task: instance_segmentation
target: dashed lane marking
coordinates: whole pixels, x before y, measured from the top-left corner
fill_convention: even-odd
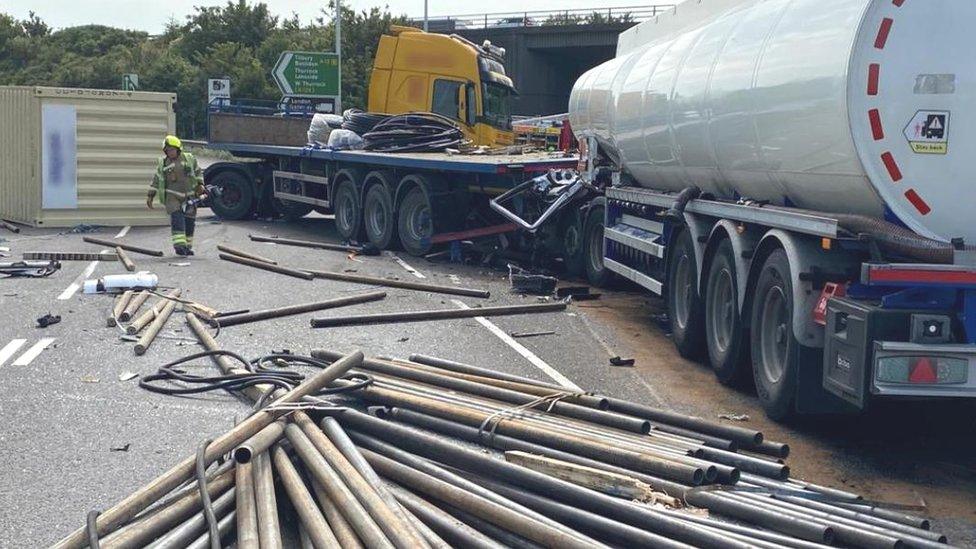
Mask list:
[[[8,360],[26,343],[26,339],[14,339],[6,344],[0,351],[0,367]]]
[[[558,371],[518,342],[507,333],[496,325],[484,317],[475,317],[476,321],[539,369],[556,381],[559,385],[575,391],[582,391],[582,389]],[[464,309],[471,308],[464,303],[458,300],[450,300],[458,307]]]
[[[124,226],[114,238],[118,239],[119,238],[123,238],[128,233],[131,228],[131,226],[126,225],[128,226]]]
[[[27,366],[48,347],[51,343],[55,341],[55,338],[42,338],[19,357],[16,361],[12,363],[12,366]]]
[[[417,277],[417,278],[424,279],[427,278],[421,273],[401,259],[399,256],[392,252],[386,251],[387,255],[407,271]]]
[[[84,282],[94,271],[98,264],[98,261],[92,261],[72,283],[58,296],[57,300],[65,300],[69,299],[80,289]]]

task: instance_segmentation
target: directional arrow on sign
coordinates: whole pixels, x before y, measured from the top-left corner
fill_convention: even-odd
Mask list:
[[[293,95],[294,91],[290,83],[285,75],[285,69],[291,64],[293,57],[293,52],[283,52],[280,56],[272,72],[273,77],[277,85],[284,95]]]

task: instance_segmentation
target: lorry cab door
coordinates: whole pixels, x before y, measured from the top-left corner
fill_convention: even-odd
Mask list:
[[[459,123],[467,138],[473,138],[472,121],[468,119],[468,114],[472,109],[468,101],[467,86],[465,81],[436,76],[432,80],[430,99],[430,112],[442,115]]]

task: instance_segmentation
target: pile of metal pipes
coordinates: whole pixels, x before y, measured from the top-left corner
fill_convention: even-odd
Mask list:
[[[926,519],[865,501],[857,495],[791,479],[782,458],[788,451],[784,444],[765,441],[759,432],[594,394],[569,392],[558,386],[432,357],[414,356],[409,360],[367,358],[318,349],[311,356],[331,365],[290,392],[278,390],[270,404],[198,452],[201,467],[226,453],[230,460],[193,485],[178,486],[192,478],[193,458],[178,465],[178,479],[165,475],[92,521],[103,547],[373,547],[764,547],[945,547],[945,537],[931,531]],[[217,347],[200,322],[188,314],[190,326],[207,349]],[[83,547],[87,541],[85,528],[62,541],[57,547]],[[350,389],[339,397],[315,397],[325,387]],[[212,358],[225,374],[236,371],[222,356]],[[260,400],[265,390],[252,386],[244,394]],[[213,503],[204,505],[201,487],[206,486]]]

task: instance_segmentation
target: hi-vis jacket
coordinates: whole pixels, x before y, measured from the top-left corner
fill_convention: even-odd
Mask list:
[[[199,167],[194,156],[189,153],[183,152],[173,161],[164,156],[157,161],[157,167],[149,193],[155,194],[160,204],[165,205],[168,214],[177,211],[187,199],[201,192],[204,181],[202,171]]]

